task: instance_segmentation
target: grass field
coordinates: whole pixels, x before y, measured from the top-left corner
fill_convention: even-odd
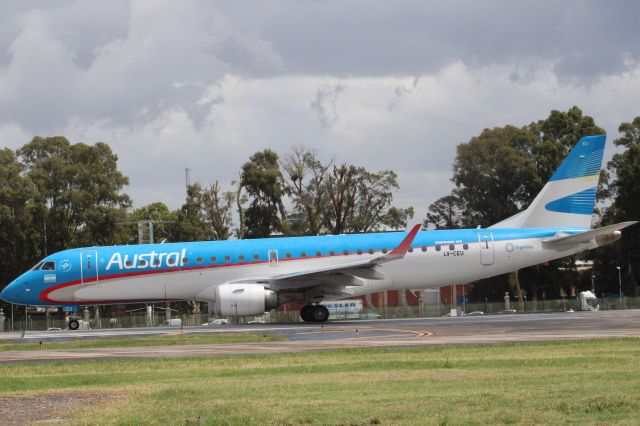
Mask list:
[[[454,346],[413,349],[332,351],[311,353],[180,359],[136,360],[0,365],[0,396],[74,392],[118,394],[120,398],[64,409],[70,424],[164,425],[215,424],[343,424],[348,425],[391,424],[640,424],[640,339],[604,340],[487,346]]]
[[[42,349],[81,349],[127,347],[156,346],[192,345],[207,344],[246,343],[281,341],[286,340],[279,336],[244,333],[222,333],[218,334],[206,333],[194,333],[192,334],[184,334],[149,336],[145,337],[133,336],[97,338],[92,340],[82,339],[76,339],[59,342],[43,342]],[[38,341],[34,341],[15,343],[0,341],[0,351],[32,351],[41,349]]]

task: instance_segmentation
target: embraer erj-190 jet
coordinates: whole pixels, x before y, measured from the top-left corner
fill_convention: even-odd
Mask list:
[[[212,303],[217,315],[259,315],[284,303],[295,302],[304,304],[299,315],[304,321],[323,322],[329,318],[328,309],[319,303],[324,299],[348,298],[386,290],[433,288],[455,283],[464,283],[505,273],[608,244],[620,238],[622,229],[636,222],[626,222],[590,230],[606,136],[587,136],[579,141],[527,209],[489,228],[420,231],[420,224],[405,232],[318,236],[80,248],[67,250],[48,256],[7,286],[0,295],[7,302],[28,305],[88,305],[180,300],[197,300]],[[77,328],[78,323],[72,321],[69,328]]]

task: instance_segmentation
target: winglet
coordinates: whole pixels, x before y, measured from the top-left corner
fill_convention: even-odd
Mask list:
[[[394,260],[399,259],[405,256],[417,234],[421,228],[422,224],[416,224],[398,246],[391,251],[387,254],[372,260],[371,263],[374,264],[379,264]]]

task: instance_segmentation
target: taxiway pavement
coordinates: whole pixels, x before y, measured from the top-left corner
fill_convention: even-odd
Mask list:
[[[430,318],[375,320],[334,321],[324,324],[293,324],[168,328],[110,329],[77,331],[29,332],[22,334],[0,333],[0,338],[32,342],[60,341],[70,339],[95,339],[117,336],[135,336],[182,333],[251,333],[276,334],[285,337],[288,341],[244,344],[222,344],[86,349],[0,352],[0,363],[5,362],[114,359],[226,355],[295,352],[357,348],[375,348],[410,347],[449,344],[492,344],[508,342],[564,340],[624,337],[640,337],[640,310],[577,312],[472,316],[449,318]]]

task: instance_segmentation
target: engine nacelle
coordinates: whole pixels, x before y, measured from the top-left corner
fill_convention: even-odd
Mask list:
[[[258,284],[224,284],[215,288],[215,298],[214,309],[216,315],[227,316],[242,316],[261,315],[268,311],[277,307],[277,293]]]

